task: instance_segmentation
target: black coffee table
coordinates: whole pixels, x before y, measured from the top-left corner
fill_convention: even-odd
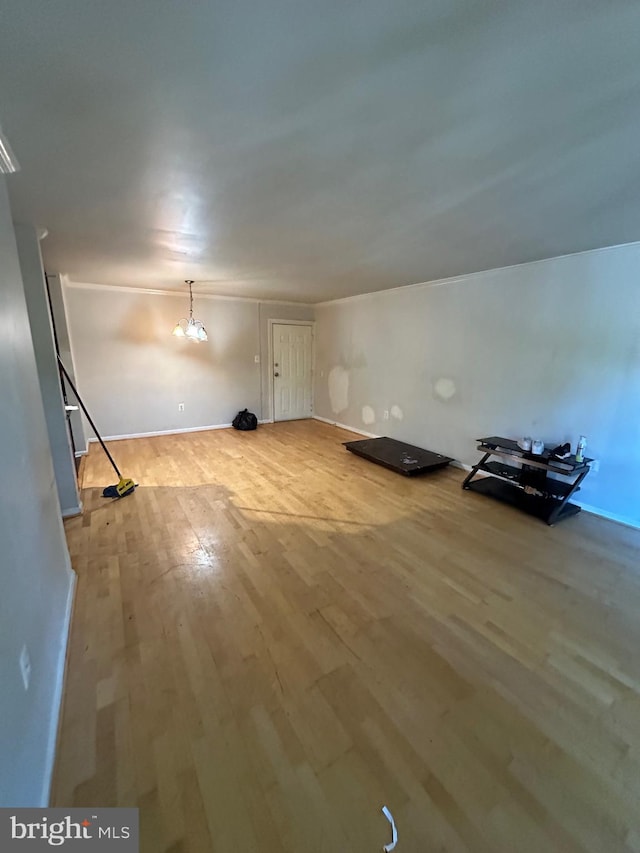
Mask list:
[[[343,445],[351,452],[368,460],[381,465],[395,472],[408,476],[415,476],[436,471],[447,466],[453,459],[449,457],[386,437],[375,438],[347,442]]]

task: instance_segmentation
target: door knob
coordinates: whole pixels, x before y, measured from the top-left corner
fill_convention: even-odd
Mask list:
[[[279,377],[279,373],[277,372],[275,372],[274,375],[275,377]]]

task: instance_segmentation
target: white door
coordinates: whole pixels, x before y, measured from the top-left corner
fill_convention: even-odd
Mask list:
[[[274,421],[310,418],[312,413],[312,329],[310,325],[273,324],[273,362],[272,367],[273,379]]]

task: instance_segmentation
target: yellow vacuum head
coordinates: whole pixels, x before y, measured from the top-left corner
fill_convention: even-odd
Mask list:
[[[125,478],[121,477],[118,484],[116,486],[116,490],[119,497],[123,497],[133,492],[135,488],[135,484],[133,480],[129,478]]]
[[[132,493],[135,489],[136,485],[132,479],[121,477],[119,481],[116,485],[106,487],[103,491],[103,497],[117,498],[121,498]]]

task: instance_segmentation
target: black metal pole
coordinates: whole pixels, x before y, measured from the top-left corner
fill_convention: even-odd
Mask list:
[[[57,358],[60,368],[73,392],[83,412],[87,418],[93,430],[105,453],[118,476],[122,480],[122,475],[98,431],[75,386],[58,355]]]

